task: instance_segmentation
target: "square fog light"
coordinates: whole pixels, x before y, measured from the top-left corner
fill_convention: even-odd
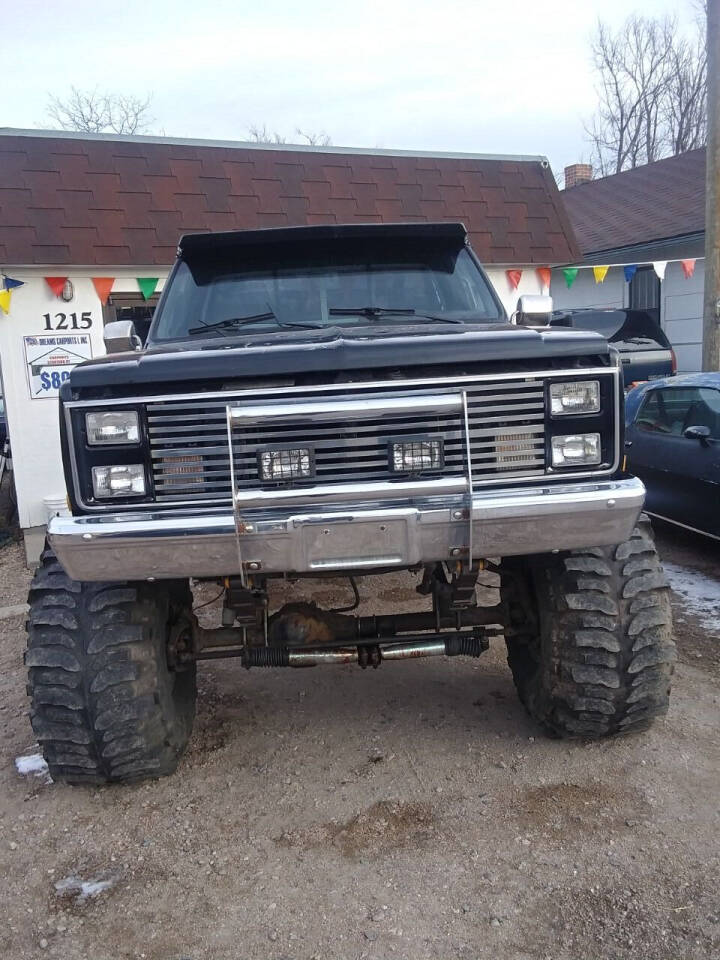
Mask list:
[[[140,440],[138,413],[134,410],[124,410],[122,411],[96,412],[86,413],[85,418],[88,444],[94,446],[120,444],[137,444]]]
[[[97,466],[92,469],[93,492],[96,499],[119,498],[145,495],[146,490],[144,465],[139,464],[131,465]]]
[[[392,472],[415,474],[426,471],[436,471],[442,469],[444,462],[443,440],[439,438],[410,438],[400,441],[390,441],[389,446],[389,461]]]
[[[600,385],[598,380],[591,380],[587,381],[550,383],[550,398],[551,412],[553,416],[592,414],[600,412]]]
[[[587,433],[552,437],[552,467],[564,467],[600,464],[601,458],[601,439],[599,433]]]
[[[263,450],[258,452],[258,470],[261,481],[270,482],[289,481],[298,479],[311,478],[314,474],[314,457],[312,447],[294,447]]]

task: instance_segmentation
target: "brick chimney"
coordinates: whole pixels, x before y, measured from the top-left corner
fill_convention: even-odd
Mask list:
[[[566,189],[591,181],[593,178],[593,170],[591,165],[586,163],[577,163],[564,167],[565,185]]]

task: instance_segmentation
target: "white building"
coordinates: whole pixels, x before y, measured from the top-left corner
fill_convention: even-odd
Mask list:
[[[19,515],[30,560],[40,554],[48,512],[65,498],[58,425],[57,386],[77,361],[103,353],[102,325],[122,314],[146,325],[175,255],[178,238],[184,233],[300,224],[453,220],[466,224],[472,243],[509,311],[514,309],[519,293],[543,291],[537,271],[580,256],[545,158],[285,146],[0,129],[0,269],[11,289],[7,312],[0,307],[0,358],[12,448]],[[517,289],[505,273],[510,268],[523,271]]]
[[[566,168],[566,188],[561,195],[583,256],[580,262],[585,265],[639,265],[633,277],[628,283],[622,266],[611,266],[602,283],[596,283],[592,269],[581,269],[569,290],[562,269],[553,270],[551,290],[555,308],[590,307],[627,307],[650,310],[657,316],[675,350],[679,372],[694,372],[701,369],[704,265],[705,191],[705,149],[701,149],[592,181],[592,171],[587,165],[579,164]],[[668,261],[663,281],[658,277],[651,263]],[[694,273],[686,278],[680,260],[695,260]]]

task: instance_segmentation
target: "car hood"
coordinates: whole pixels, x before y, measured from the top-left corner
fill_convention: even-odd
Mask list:
[[[555,358],[608,355],[607,341],[595,332],[571,330],[560,327],[525,328],[506,323],[471,325],[423,325],[352,330],[331,328],[320,331],[298,331],[191,342],[156,344],[142,351],[115,354],[84,362],[72,370],[70,384],[73,390],[121,385],[185,384],[192,381],[310,373],[336,375],[338,371],[498,361],[512,362],[529,360],[541,367]]]
[[[595,330],[603,336],[620,351],[629,351],[637,350],[639,344],[645,343],[646,347],[653,346],[658,349],[670,349],[669,342],[658,322],[646,311],[610,309],[606,310],[569,311],[566,315],[555,316],[551,322],[553,326],[562,326],[578,330]]]

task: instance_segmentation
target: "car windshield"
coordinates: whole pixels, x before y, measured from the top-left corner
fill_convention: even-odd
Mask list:
[[[637,423],[640,428],[652,432],[682,436],[685,430],[694,426],[704,426],[710,428],[710,436],[715,439],[720,439],[720,391],[711,388],[699,387],[677,387],[669,386],[663,389],[648,391],[638,415]]]
[[[330,245],[242,248],[217,256],[203,255],[179,262],[150,332],[150,341],[226,336],[264,331],[280,332],[287,328],[362,327],[439,321],[451,323],[496,322],[504,319],[504,312],[483,273],[467,250],[412,242],[385,244],[375,241],[371,245],[346,242]]]

